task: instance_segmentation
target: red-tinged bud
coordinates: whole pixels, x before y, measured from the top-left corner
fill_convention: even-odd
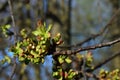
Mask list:
[[[42,20],[38,20],[37,22],[37,26],[40,27],[43,25],[43,21]]]
[[[24,53],[20,53],[22,54],[19,54],[19,56],[24,57]]]
[[[29,44],[29,47],[32,47],[32,44]]]
[[[68,73],[66,72],[62,72],[64,71],[60,72],[60,76],[64,77],[65,78],[69,77],[68,76]]]
[[[25,40],[29,42],[31,40],[28,38]]]
[[[68,73],[66,71],[65,73],[65,78],[67,78],[68,77]]]
[[[42,39],[40,38],[42,37],[38,36],[35,38],[39,41]]]
[[[50,39],[51,35],[51,34],[52,33],[48,32],[48,36]]]
[[[31,49],[32,48],[32,44],[30,43],[28,47],[27,45],[27,49]]]
[[[60,76],[64,76],[64,72],[60,72]]]
[[[40,55],[42,53],[42,49],[40,49],[39,51]]]
[[[63,40],[60,40],[55,44],[59,45],[63,43]]]
[[[56,37],[61,37],[61,35],[62,34],[58,33],[57,32]]]

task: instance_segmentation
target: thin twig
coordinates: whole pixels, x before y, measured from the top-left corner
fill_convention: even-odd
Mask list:
[[[113,41],[103,43],[95,45],[84,47],[82,47],[76,50],[63,50],[54,52],[54,55],[58,55],[62,54],[66,55],[64,54],[69,55],[75,54],[79,52],[89,50],[93,50],[98,48],[107,47],[115,44],[119,42],[120,42],[120,38],[117,39]]]
[[[12,68],[12,72],[9,78],[9,80],[13,80],[12,79],[15,73],[17,64],[16,63],[16,58],[14,58],[14,63]]]
[[[85,73],[87,77],[97,79],[95,80],[99,80],[101,79],[97,76],[95,74],[86,72],[87,73]]]
[[[85,73],[85,65],[86,67],[85,62],[86,64],[85,54],[83,58],[83,63],[82,67],[83,75],[84,80],[87,80],[87,77]]]
[[[120,42],[120,38],[117,39],[113,41],[103,43],[91,46],[86,46],[88,47],[81,48],[73,52],[76,53],[82,51],[91,50],[104,47],[110,46],[115,44],[119,42]]]
[[[10,14],[12,21],[14,29],[15,29],[16,25],[15,26],[15,21],[14,17],[13,12],[11,1],[12,0],[8,0],[8,2],[10,10]],[[16,61],[16,57],[14,57],[14,62],[11,75],[10,74],[9,80],[12,80],[13,76],[14,76],[17,64]],[[14,30],[14,40],[16,43],[16,30]]]
[[[93,73],[86,72],[80,71],[78,71],[78,73],[85,74],[87,77],[97,79],[95,80],[100,80],[100,78],[96,75]],[[85,78],[84,80],[86,80]],[[84,76],[83,75],[83,77],[84,77]]]
[[[10,11],[11,19],[12,19],[13,27],[17,26],[15,25],[15,21],[14,17],[13,12],[11,1],[12,0],[8,0],[9,7]]]
[[[8,65],[0,67],[0,72],[2,72],[12,64],[8,64]]]
[[[81,42],[77,44],[73,45],[65,46],[59,46],[59,48],[71,48],[74,47],[72,48],[78,47],[91,40],[96,38],[104,33],[108,27],[109,26],[113,23],[112,22],[116,17],[119,13],[120,11],[120,9],[118,9],[112,17],[105,26],[102,30],[99,30],[101,31],[97,34],[95,34],[87,38]]]
[[[116,53],[111,56],[102,62],[95,66],[93,70],[91,71],[93,71],[99,68],[105,64],[118,56],[120,56],[120,51]]]

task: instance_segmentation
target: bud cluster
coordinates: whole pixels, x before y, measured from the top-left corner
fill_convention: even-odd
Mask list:
[[[44,62],[44,58],[45,56],[54,52],[57,45],[61,44],[61,38],[60,40],[61,36],[59,32],[55,37],[52,38],[50,32],[52,26],[50,24],[47,29],[45,24],[37,24],[37,29],[31,32],[30,34],[32,37],[26,35],[25,30],[23,30],[21,31],[21,35],[23,38],[23,40],[16,43],[16,45],[14,45],[11,49],[12,52],[14,52],[14,54],[18,56],[19,61],[21,61],[27,64],[30,62],[34,63],[38,63],[38,65],[41,61],[42,63]]]

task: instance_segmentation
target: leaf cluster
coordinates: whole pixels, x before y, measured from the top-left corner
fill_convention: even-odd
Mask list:
[[[30,62],[33,63],[38,64],[42,62],[43,64],[44,60],[44,57],[49,54],[51,54],[55,51],[56,45],[59,45],[60,43],[60,33],[59,33],[54,37],[52,39],[50,32],[52,25],[49,25],[47,29],[46,26],[45,22],[44,24],[43,24],[38,22],[36,30],[35,30],[30,33],[33,36],[31,37],[26,35],[26,31],[25,29],[21,30],[21,35],[23,38],[23,40],[19,41],[13,46],[12,46],[10,50],[15,53],[13,54],[18,57],[19,61],[23,62],[27,64]]]
[[[103,69],[101,69],[99,73],[99,76],[101,80],[120,80],[120,70],[118,69],[116,69],[110,72]]]

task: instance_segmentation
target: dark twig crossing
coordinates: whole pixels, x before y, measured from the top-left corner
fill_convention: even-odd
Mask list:
[[[14,29],[16,26],[15,23],[15,21],[13,13],[12,5],[11,0],[8,0],[8,1],[10,12],[11,17]],[[14,62],[11,75],[10,74],[9,80],[12,80],[13,76],[14,76],[17,64],[16,61],[16,57],[14,57]],[[14,42],[16,42],[16,31],[14,30]]]
[[[115,44],[120,42],[120,38],[119,37],[118,39],[108,42],[103,43],[90,46],[84,47],[82,47],[76,50],[63,50],[54,52],[54,55],[61,55],[59,54],[70,55],[75,54],[79,52],[89,50],[93,50],[99,48],[108,47]]]

